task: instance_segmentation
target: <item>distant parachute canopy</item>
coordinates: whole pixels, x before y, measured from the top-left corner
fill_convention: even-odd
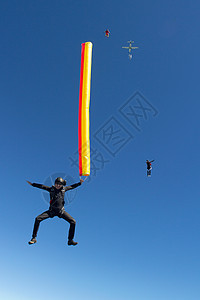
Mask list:
[[[90,94],[91,76],[92,54],[92,46],[93,46],[91,42],[87,42],[82,44],[81,55],[81,61],[80,80],[79,103],[79,110],[78,133],[78,141],[79,147],[78,145],[79,153],[79,176],[90,176],[90,148],[89,125],[89,116]]]

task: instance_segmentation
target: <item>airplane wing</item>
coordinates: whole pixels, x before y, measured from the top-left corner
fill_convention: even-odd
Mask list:
[[[131,47],[131,49],[138,49],[140,47]]]
[[[121,48],[128,49],[129,49],[129,47],[123,47]]]

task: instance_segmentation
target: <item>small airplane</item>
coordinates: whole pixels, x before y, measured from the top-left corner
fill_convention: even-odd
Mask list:
[[[130,50],[129,51],[129,52],[128,56],[131,61],[132,57],[131,50],[140,48],[138,47],[134,47],[133,48],[132,43],[134,43],[134,41],[130,41],[132,40],[126,42],[130,44],[129,45],[128,47],[122,47],[122,48]]]

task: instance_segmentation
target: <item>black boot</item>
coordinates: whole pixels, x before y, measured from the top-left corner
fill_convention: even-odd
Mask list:
[[[32,238],[28,243],[29,243],[29,245],[33,244],[37,242],[36,238]]]
[[[72,241],[74,240],[68,240],[68,245],[73,245],[74,246],[78,244],[79,243]]]

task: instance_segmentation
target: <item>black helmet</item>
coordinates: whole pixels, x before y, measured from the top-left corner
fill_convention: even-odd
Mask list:
[[[60,177],[58,177],[57,179],[56,177],[55,183],[61,184],[61,185],[65,186],[66,184],[66,180],[65,180]]]

